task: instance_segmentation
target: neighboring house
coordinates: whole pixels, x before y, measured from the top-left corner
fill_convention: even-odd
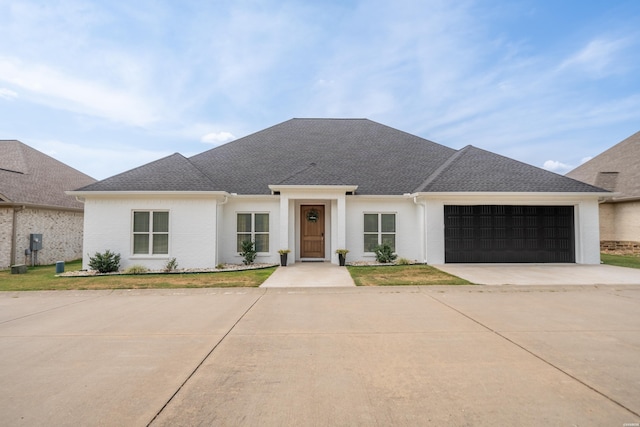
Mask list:
[[[559,262],[599,264],[598,198],[608,194],[605,190],[470,146],[458,151],[366,119],[293,119],[186,159],[178,153],[71,192],[85,201],[84,254],[112,250],[122,255],[122,268],[138,263],[157,270],[174,256],[181,267],[213,267],[220,263],[241,263],[240,242],[249,239],[255,241],[259,254],[256,262],[278,263],[278,249],[291,249],[290,261],[337,261],[336,249],[348,248],[347,261],[374,260],[373,247],[386,242],[402,257],[432,264],[459,262]]]
[[[640,253],[640,131],[631,136],[580,166],[568,173],[567,176],[614,192],[613,197],[607,198],[600,205],[600,234],[602,250],[627,253]]]
[[[35,260],[25,254],[25,249],[30,249],[30,234],[42,234],[42,249],[32,255],[37,255],[37,264],[51,264],[56,262],[82,258],[83,205],[72,196],[66,195],[65,191],[94,183],[96,180],[16,140],[0,140],[0,268],[6,268],[15,264],[30,263]]]

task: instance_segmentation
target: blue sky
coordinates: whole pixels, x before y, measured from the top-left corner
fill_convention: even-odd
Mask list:
[[[365,117],[453,148],[472,145],[561,173],[565,172],[640,130],[640,1],[593,0],[589,1],[554,0],[292,1],[81,1],[0,0],[0,139],[17,139],[100,180],[175,152],[189,156],[295,117]]]

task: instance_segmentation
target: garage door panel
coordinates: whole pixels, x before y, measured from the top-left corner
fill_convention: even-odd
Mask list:
[[[520,206],[498,205],[478,205],[474,206],[445,206],[445,262],[452,263],[527,262],[575,262],[574,222],[573,206]]]

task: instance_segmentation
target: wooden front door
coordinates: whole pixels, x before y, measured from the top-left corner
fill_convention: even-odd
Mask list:
[[[325,205],[302,205],[301,210],[300,222],[301,224],[301,258],[325,258],[325,253],[324,237],[325,235]]]

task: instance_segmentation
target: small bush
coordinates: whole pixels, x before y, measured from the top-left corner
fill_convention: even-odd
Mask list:
[[[241,249],[243,250],[239,254],[244,258],[242,262],[246,265],[249,265],[253,263],[257,255],[254,242],[249,240],[247,240],[242,242]]]
[[[96,270],[100,273],[106,273],[115,272],[119,270],[120,266],[120,254],[116,254],[108,250],[106,250],[103,254],[96,252],[94,256],[90,257],[89,266],[92,270]]]
[[[401,265],[410,265],[411,263],[411,261],[409,259],[405,258],[399,258],[396,262],[396,264]]]
[[[126,274],[144,274],[148,272],[150,270],[146,267],[141,265],[133,265],[128,268],[125,271]]]
[[[165,264],[164,268],[164,272],[170,272],[176,270],[178,266],[178,263],[175,257],[173,258],[172,258]]]
[[[216,269],[221,270],[225,268],[225,265],[221,263],[220,263],[216,265]]]
[[[391,248],[388,244],[382,244],[384,245],[379,245],[374,248],[374,254],[375,252],[377,262],[382,263],[388,263],[392,262],[397,258],[397,254],[394,254]]]

